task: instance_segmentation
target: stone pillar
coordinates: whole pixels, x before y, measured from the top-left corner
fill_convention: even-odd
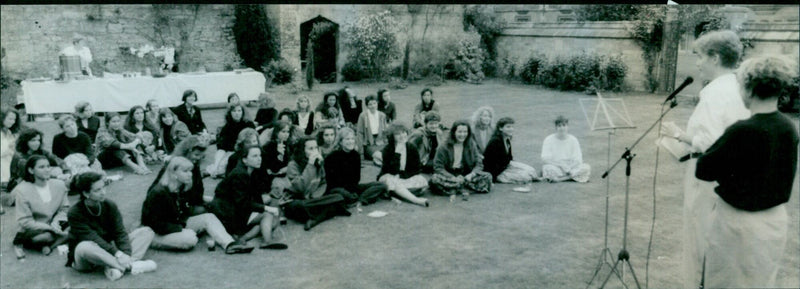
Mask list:
[[[678,32],[677,12],[678,14],[677,8],[670,6],[667,9],[667,15],[664,23],[662,47],[659,64],[657,68],[657,74],[660,92],[670,92],[674,90],[676,81],[675,77],[677,68],[678,52],[678,46],[682,36]]]

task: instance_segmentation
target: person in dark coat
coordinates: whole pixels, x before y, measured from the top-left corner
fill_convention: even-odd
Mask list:
[[[183,94],[182,98],[183,104],[177,106],[172,108],[173,111],[180,121],[186,124],[192,134],[198,134],[207,132],[206,125],[203,120],[201,110],[194,105],[194,104],[198,99],[196,92],[192,90],[186,90]]]
[[[483,162],[484,170],[492,175],[494,182],[507,183],[526,183],[540,180],[535,168],[520,162],[513,161],[511,140],[514,129],[514,120],[509,117],[504,117],[497,121],[496,128],[485,149]]]
[[[428,188],[428,181],[421,173],[421,166],[418,151],[414,145],[407,142],[408,136],[408,128],[404,125],[399,123],[395,123],[390,126],[389,130],[388,145],[382,150],[383,164],[378,175],[378,180],[387,185],[388,190],[398,196],[412,203],[426,207],[429,206],[428,199],[419,197],[424,194],[424,189]]]
[[[387,196],[387,187],[384,183],[375,182],[359,184],[361,176],[361,157],[356,148],[355,134],[351,128],[344,128],[339,131],[337,144],[338,148],[325,158],[325,173],[327,185],[327,192],[337,194],[344,196],[348,203],[358,202],[365,205],[375,202],[381,196]]]

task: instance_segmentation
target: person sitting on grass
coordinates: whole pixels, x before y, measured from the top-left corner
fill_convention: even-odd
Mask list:
[[[420,197],[428,187],[428,180],[421,173],[419,153],[414,145],[407,142],[408,136],[408,127],[398,122],[394,122],[389,129],[389,137],[387,146],[382,150],[383,160],[383,164],[378,175],[378,180],[386,185],[388,190],[401,198],[418,205],[428,207],[429,203],[427,199]]]
[[[163,156],[163,151],[157,152],[158,142],[158,128],[152,127],[147,119],[145,110],[142,106],[136,105],[130,109],[125,121],[124,129],[129,132],[135,134],[138,138],[142,139],[142,150],[144,153],[144,158],[147,163],[153,163],[161,161],[161,157]]]
[[[315,139],[309,136],[305,136],[300,139],[295,148],[287,170],[287,178],[291,184],[287,190],[291,199],[282,206],[286,217],[305,224],[303,228],[307,231],[315,226],[337,215],[351,216],[345,207],[345,200],[343,196],[338,194],[326,194],[326,178],[323,160]]]
[[[275,107],[275,103],[269,93],[265,92],[259,94],[258,99],[259,106],[254,120],[257,126],[256,130],[260,133],[265,129],[271,128],[273,124],[277,119],[278,110]]]
[[[159,137],[166,153],[171,154],[174,149],[176,144],[179,143],[178,139],[183,139],[178,136],[180,131],[179,127],[185,128],[183,138],[188,137],[190,134],[185,124],[179,121],[170,108],[160,108],[158,121],[160,129]]]
[[[560,182],[569,180],[573,180],[577,182],[588,182],[590,175],[590,165],[583,163],[581,148],[577,138],[568,133],[568,119],[559,115],[555,121],[556,133],[550,135],[546,137],[543,143],[542,148],[541,158],[545,163],[542,168],[543,179],[549,182]]]
[[[465,120],[459,120],[454,123],[450,130],[449,137],[445,143],[438,147],[434,161],[434,174],[430,181],[431,191],[437,194],[449,195],[451,203],[455,198],[457,193],[461,193],[463,200],[467,201],[471,191],[482,193],[490,193],[492,185],[492,175],[483,171],[482,157],[474,143],[469,123]]]
[[[255,129],[249,128],[244,128],[239,134],[237,138],[233,153],[228,159],[225,170],[225,176],[235,169],[241,161],[245,153],[244,148],[248,146],[255,145],[260,146],[258,139],[258,134]]]
[[[280,196],[284,189],[290,186],[289,182],[286,178],[288,167],[291,157],[291,149],[294,145],[294,134],[296,131],[292,130],[293,125],[289,122],[279,121],[274,127],[269,141],[263,147],[263,153],[261,171],[266,173],[265,185],[273,189],[271,190]]]
[[[203,179],[205,175],[201,174],[200,164],[205,157],[205,153],[208,145],[203,138],[196,136],[189,136],[178,144],[170,157],[182,157],[191,161],[193,165],[192,170],[192,186],[185,191],[182,197],[190,206],[191,215],[198,215],[206,212],[205,206],[205,202],[210,201],[210,197],[207,201],[204,197],[204,188]],[[158,184],[159,180],[166,170],[167,165],[162,167],[148,189],[148,191]]]
[[[71,114],[66,114],[59,117],[58,122],[63,132],[54,136],[52,141],[53,153],[58,157],[63,159],[70,176],[74,176],[84,172],[93,171],[105,176],[106,174],[102,167],[101,163],[97,160],[94,151],[92,142],[85,133],[78,131],[75,119]]]
[[[58,178],[64,181],[68,179],[69,175],[63,173],[63,170],[67,168],[64,161],[43,148],[43,133],[37,129],[27,128],[21,132],[16,144],[16,152],[12,159],[10,167],[10,180],[7,188],[9,191],[14,189],[14,187],[22,181],[24,176],[27,172],[26,165],[29,158],[34,155],[39,155],[43,156],[49,161],[50,169],[50,177],[54,178]]]
[[[46,157],[39,155],[32,155],[27,161],[24,167],[25,173],[22,181],[13,189],[12,193],[16,198],[15,215],[19,226],[19,230],[14,238],[13,243],[17,259],[23,259],[25,255],[23,248],[39,250],[44,254],[49,255],[52,249],[66,241],[68,223],[67,214],[70,205],[67,196],[67,188],[63,181],[50,178],[50,163]]]
[[[422,127],[426,122],[425,121],[427,113],[432,111],[439,112],[439,107],[433,98],[433,91],[429,88],[424,88],[421,92],[421,102],[415,106],[414,110],[413,119],[413,127],[416,128]]]
[[[79,131],[86,133],[90,138],[94,142],[101,125],[100,119],[95,115],[91,104],[85,101],[80,101],[75,106],[75,115],[77,119],[77,123]]]
[[[215,154],[214,162],[206,168],[207,173],[213,177],[224,177],[226,166],[229,158],[233,153],[235,143],[239,134],[243,129],[250,128],[255,128],[253,122],[248,119],[246,115],[246,110],[244,106],[240,104],[229,105],[225,115],[225,123],[217,137],[217,150]]]
[[[317,107],[315,111],[318,116],[315,120],[315,128],[318,129],[326,124],[330,124],[334,126],[338,129],[344,126],[345,122],[343,117],[338,99],[336,92],[328,92],[323,95],[323,100]]]
[[[314,118],[315,114],[311,108],[310,101],[307,96],[298,96],[296,103],[296,110],[293,111],[295,116],[293,120],[293,124],[297,127],[305,134],[303,135],[309,135],[313,134],[315,128],[314,126],[315,122]]]
[[[495,114],[493,108],[489,106],[482,106],[473,113],[470,121],[471,127],[476,145],[480,153],[484,153],[485,150],[490,139],[494,133],[492,126]]]
[[[384,183],[374,182],[359,184],[361,177],[361,157],[359,153],[356,149],[356,139],[355,134],[351,128],[344,128],[339,131],[337,142],[338,148],[324,159],[325,174],[328,194],[339,194],[343,196],[348,204],[357,203],[357,205],[365,205],[373,203],[381,196],[386,196],[387,191],[387,187]]]
[[[115,112],[109,112],[105,114],[106,128],[99,131],[96,141],[100,149],[98,158],[103,165],[107,168],[112,168],[124,165],[128,167],[137,174],[144,175],[152,173],[145,163],[143,155],[143,140],[132,133],[127,131],[123,128],[121,116]]]
[[[336,145],[337,129],[332,125],[325,125],[317,131],[316,136],[317,143],[319,144],[319,149],[324,159],[326,157],[336,149]]]
[[[209,211],[216,215],[230,233],[241,236],[239,240],[244,243],[260,234],[263,240],[259,248],[264,249],[287,249],[286,244],[273,242],[272,233],[279,225],[279,218],[280,212],[277,203],[272,203],[270,198],[259,184],[262,177],[258,171],[262,163],[261,156],[261,148],[256,145],[249,145],[244,148],[245,154],[236,168],[221,181],[216,188],[214,199],[209,205]]]
[[[186,193],[190,191],[193,181],[192,169],[195,165],[186,158],[173,156],[165,167],[164,174],[157,179],[157,183],[149,189],[142,207],[141,221],[142,225],[150,227],[156,234],[151,245],[154,249],[183,250],[190,250],[198,243],[198,233],[206,232],[213,238],[214,242],[224,248],[226,254],[249,253],[254,249],[245,244],[234,240],[217,217],[211,213],[194,214],[194,205],[190,202],[192,198]],[[215,246],[211,246],[208,250],[213,250]]]
[[[186,124],[191,134],[207,134],[206,126],[202,118],[201,110],[193,104],[198,100],[196,92],[192,90],[186,90],[183,94],[182,98],[183,104],[177,106],[172,108],[173,111],[180,121]]]
[[[160,108],[157,99],[149,99],[145,106],[145,119],[150,126],[150,127],[158,129],[160,127],[159,120]],[[157,147],[161,147],[164,145],[160,142]]]
[[[113,281],[122,277],[126,271],[134,275],[154,271],[158,268],[153,260],[142,260],[154,238],[155,233],[148,227],[140,227],[127,234],[125,229],[122,216],[116,204],[110,200],[106,199],[105,183],[102,175],[92,172],[88,172],[76,176],[71,185],[71,190],[80,193],[80,201],[69,210],[68,220],[71,227],[69,233],[69,247],[68,260],[66,265],[81,272],[90,272],[96,269],[102,269],[109,280]]]
[[[347,86],[345,86],[338,91],[338,102],[341,109],[342,115],[346,124],[351,127],[355,126],[358,120],[359,116],[363,110],[363,105],[362,101],[358,98],[357,94],[352,89]]]
[[[497,121],[496,127],[483,155],[483,160],[484,170],[491,173],[495,182],[506,183],[527,183],[541,180],[534,168],[526,164],[519,162],[513,160],[511,141],[514,129],[514,119],[507,117],[503,117]]]
[[[0,126],[0,161],[3,165],[0,165],[0,183],[2,183],[2,190],[5,191],[11,176],[10,177],[11,162],[16,151],[16,145],[18,137],[22,127],[21,118],[18,111],[12,108],[5,108],[0,109],[0,120],[2,120],[2,124]]]
[[[389,90],[385,88],[378,90],[377,94],[378,102],[378,110],[382,112],[386,115],[387,121],[389,123],[393,123],[396,118],[396,111],[395,104],[391,100],[391,96]]]
[[[376,96],[370,95],[365,98],[365,103],[367,107],[359,116],[355,128],[357,139],[357,150],[363,153],[364,158],[368,160],[372,160],[376,165],[381,166],[381,151],[386,144],[386,128],[387,124],[386,115],[382,112],[378,111],[378,102]]]
[[[425,126],[414,131],[410,137],[408,142],[414,145],[418,150],[420,158],[421,172],[424,174],[432,174],[435,155],[439,145],[445,142],[447,138],[446,133],[441,129],[440,124],[441,119],[438,113],[433,111],[427,113],[424,119]]]

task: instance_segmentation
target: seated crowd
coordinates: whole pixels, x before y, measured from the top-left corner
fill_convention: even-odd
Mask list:
[[[388,89],[383,89],[361,100],[351,88],[346,87],[338,91],[326,93],[314,110],[308,97],[298,96],[294,107],[278,111],[271,96],[263,92],[258,98],[258,108],[253,120],[235,92],[229,95],[223,125],[213,134],[209,133],[199,107],[194,105],[198,97],[196,92],[187,89],[177,107],[160,108],[156,100],[132,107],[125,117],[113,111],[105,113],[101,122],[88,102],[77,103],[74,114],[61,115],[57,121],[62,132],[52,137],[52,152],[44,149],[42,132],[22,125],[19,111],[5,108],[0,112],[2,144],[2,181],[6,207],[15,203],[19,229],[13,243],[17,258],[25,258],[24,247],[48,254],[59,245],[68,244],[68,265],[79,271],[103,270],[107,278],[115,281],[126,273],[137,274],[157,269],[155,262],[143,259],[148,248],[183,251],[195,248],[202,233],[209,234],[208,249],[222,248],[226,254],[248,253],[255,249],[246,242],[260,236],[262,249],[287,249],[274,235],[287,218],[303,224],[306,231],[335,216],[350,216],[349,210],[394,197],[422,207],[429,207],[428,193],[448,196],[452,203],[458,194],[466,201],[471,193],[490,193],[493,182],[523,184],[538,181],[589,181],[590,167],[582,161],[580,145],[575,137],[567,133],[568,120],[562,117],[555,120],[556,133],[545,138],[541,153],[542,175],[532,166],[514,160],[512,153],[514,118],[502,117],[495,121],[495,111],[489,106],[480,107],[469,120],[457,120],[445,128],[431,89],[425,88],[411,117],[411,128],[400,122]],[[116,178],[106,176],[104,169],[123,166],[138,174],[151,174],[149,165],[164,163],[149,188],[141,209],[141,227],[127,233],[116,205],[105,197],[106,189]],[[381,169],[375,180],[362,180],[363,161],[369,160]],[[204,196],[204,177],[220,178],[212,197]],[[216,152],[207,167],[201,167],[208,147],[215,144]],[[69,204],[67,194],[77,194],[81,198],[77,204]]]

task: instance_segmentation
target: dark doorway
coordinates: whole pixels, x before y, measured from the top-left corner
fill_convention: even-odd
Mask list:
[[[321,16],[318,16],[301,24],[300,31],[301,48],[300,55],[302,69],[305,70],[307,66],[308,57],[307,53],[308,47],[309,36],[313,28],[315,23],[327,23],[331,24],[333,28],[324,33],[319,37],[317,46],[314,52],[314,77],[322,83],[336,82],[336,69],[337,43],[338,29],[339,25],[332,21]]]

